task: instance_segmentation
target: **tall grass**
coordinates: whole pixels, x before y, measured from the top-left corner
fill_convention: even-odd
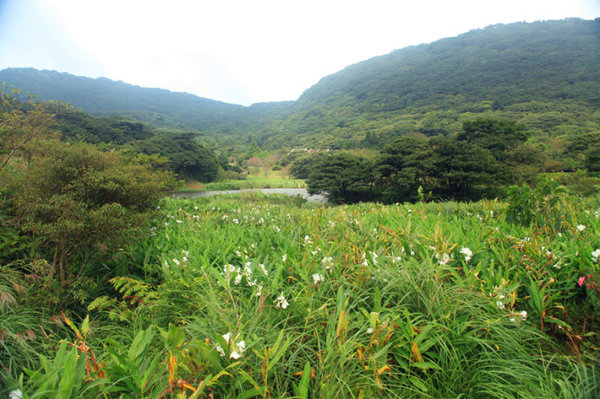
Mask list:
[[[148,239],[125,251],[113,262],[137,274],[113,279],[114,294],[96,299],[91,306],[90,334],[84,340],[103,365],[104,375],[89,373],[86,396],[126,394],[132,397],[278,397],[363,398],[375,397],[444,398],[591,398],[599,388],[594,328],[598,326],[598,298],[594,290],[576,285],[580,277],[598,271],[589,254],[600,244],[599,223],[590,204],[576,215],[585,229],[571,227],[552,237],[536,229],[505,223],[504,204],[496,202],[395,205],[362,204],[329,208],[295,202],[292,198],[251,193],[243,196],[163,201],[162,214]],[[35,383],[25,381],[21,386],[24,392],[35,391]]]

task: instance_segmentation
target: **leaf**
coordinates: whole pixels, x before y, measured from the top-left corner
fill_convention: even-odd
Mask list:
[[[89,316],[88,314],[82,323],[80,329],[83,336],[84,337],[86,337],[89,331]]]
[[[298,385],[294,385],[294,391],[295,395],[303,399],[308,399],[308,392],[310,383],[310,379],[311,369],[309,361],[308,360],[305,364],[301,379]]]
[[[414,341],[412,341],[411,348],[412,352],[414,355],[417,362],[422,362],[423,360],[420,350],[417,343]]]
[[[433,362],[424,361],[422,362],[416,362],[412,363],[412,366],[417,367],[423,369],[429,369],[442,370],[442,368]]]
[[[182,327],[173,325],[174,324],[169,324],[168,337],[169,335],[169,344],[174,348],[178,348],[183,344],[184,340],[184,331]]]
[[[287,349],[291,344],[294,337],[290,335],[283,345],[281,345],[279,349],[273,356],[269,361],[268,370],[271,370],[279,360],[285,353]],[[282,331],[280,334],[283,334],[283,329]]]
[[[413,376],[410,376],[408,377],[412,384],[419,389],[424,392],[428,392],[428,390],[424,383],[419,379]]]
[[[152,327],[148,327],[148,329],[139,331],[136,335],[131,345],[127,355],[129,359],[135,361],[144,351],[147,346],[151,341],[153,337],[152,331]]]
[[[77,362],[78,358],[77,349],[73,348],[66,357],[62,370],[60,382],[58,388],[58,399],[67,399],[71,398],[72,391],[75,384],[75,380],[77,375]]]

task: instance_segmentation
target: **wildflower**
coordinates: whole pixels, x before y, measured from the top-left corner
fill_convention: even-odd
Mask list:
[[[178,259],[174,258],[173,261],[176,265],[180,265],[180,261]]]
[[[460,253],[464,255],[465,259],[465,262],[469,262],[473,255],[472,251],[467,247],[462,247],[460,251]]]
[[[591,253],[592,259],[593,262],[598,263],[600,258],[600,249],[597,249]]]
[[[215,344],[215,349],[220,355],[224,357],[225,355],[225,353],[223,349],[219,344]]]
[[[372,334],[374,332],[373,328],[369,327],[366,332],[368,334]]]
[[[22,399],[23,397],[22,391],[18,389],[16,390],[14,390],[9,393],[8,399]]]
[[[527,311],[524,310],[520,312],[520,313],[522,320],[526,320],[527,318],[527,313],[528,315]]]
[[[446,253],[444,253],[440,256],[439,254],[435,254],[436,259],[438,259],[438,263],[441,265],[445,265],[447,264],[451,261],[451,257]]]
[[[287,308],[289,304],[285,297],[283,292],[281,292],[280,296],[276,298],[276,308],[286,309]]]
[[[501,310],[505,308],[505,307],[502,301],[497,301],[496,303],[497,307]]]
[[[312,275],[313,280],[314,284],[318,284],[319,282],[324,281],[324,276],[319,273],[316,273]]]
[[[553,267],[554,268],[558,270],[562,269],[561,268],[561,265],[559,261],[558,263],[554,264]]]
[[[586,276],[583,276],[579,278],[577,284],[581,287],[582,287],[586,279]]]
[[[268,271],[266,269],[264,264],[259,264],[259,267],[265,276],[269,275],[268,274]]]
[[[579,224],[578,226],[577,224],[577,229],[579,232],[583,232],[585,230],[586,226],[584,225]]]
[[[180,224],[184,222],[181,220],[176,220],[176,223]]]
[[[232,338],[233,334],[229,332],[221,336],[228,344],[231,349],[230,355],[230,359],[239,359],[245,351],[245,342],[246,341],[242,340],[236,343]],[[220,345],[216,344],[215,347],[216,351],[222,355],[220,356],[225,356],[225,353],[223,349]]]
[[[234,284],[237,285],[239,285],[241,282],[242,278],[242,274],[237,274],[234,280]]]
[[[287,256],[288,255],[284,254],[282,256],[282,261],[285,262],[287,261]]]

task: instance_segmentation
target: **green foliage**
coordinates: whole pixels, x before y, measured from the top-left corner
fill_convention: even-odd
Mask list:
[[[120,152],[101,152],[91,144],[78,143],[67,145],[57,141],[44,141],[30,148],[33,156],[28,166],[21,169],[18,174],[2,174],[3,183],[12,189],[11,200],[14,204],[15,224],[21,229],[43,238],[46,248],[52,252],[52,275],[57,274],[62,286],[70,284],[81,275],[88,262],[103,254],[109,254],[141,233],[141,228],[151,219],[157,203],[165,191],[174,186],[174,180],[170,174],[152,172],[150,158],[131,158]]]
[[[219,165],[216,157],[213,152],[200,145],[195,139],[196,135],[192,134],[159,134],[147,139],[133,142],[131,145],[134,150],[148,155],[155,154],[159,154],[169,159],[168,168],[183,177],[189,177],[202,182],[209,182],[215,179]]]
[[[369,203],[316,209],[296,207],[289,198],[254,194],[192,200],[164,200],[152,234],[124,251],[123,259],[140,264],[161,276],[152,283],[124,276],[111,280],[115,291],[103,300],[114,300],[109,308],[96,307],[74,332],[77,338],[73,352],[86,359],[90,368],[80,380],[81,397],[116,396],[190,398],[229,397],[396,397],[400,391],[404,397],[568,398],[593,396],[600,384],[597,368],[597,317],[600,307],[600,297],[594,287],[577,285],[583,275],[587,284],[596,284],[598,263],[590,257],[598,242],[598,201],[566,197],[564,205],[576,209],[576,226],[563,229],[560,235],[538,227],[507,223],[501,215],[509,205],[497,201],[383,205]],[[36,391],[36,384],[25,376],[21,386],[25,396]],[[128,320],[110,317],[121,309],[127,309]],[[42,364],[27,367],[45,376]],[[54,371],[65,357],[52,361]],[[9,379],[9,390],[19,386]]]
[[[330,202],[356,202],[362,199],[368,199],[374,179],[373,162],[365,158],[342,152],[343,153],[328,154],[318,158],[314,164],[309,168],[310,172],[309,177],[306,183],[308,187],[309,194],[325,194]]]
[[[380,176],[380,188],[385,202],[407,201],[416,201],[418,194],[418,189],[429,191],[433,189],[433,182],[431,177],[435,172],[435,160],[434,153],[427,139],[422,137],[402,136],[383,149],[376,165],[377,171]]]
[[[507,200],[508,204],[506,216],[507,221],[514,223],[518,223],[527,226],[534,225],[541,228],[546,228],[553,232],[559,232],[569,228],[573,228],[576,220],[574,209],[569,205],[566,193],[566,187],[560,186],[557,181],[549,179],[543,179],[538,183],[534,189],[526,185],[520,187],[514,186],[508,187],[507,194]]]
[[[597,132],[600,125],[598,113],[600,87],[598,21],[568,20],[493,25],[429,44],[409,47],[353,65],[322,79],[294,102],[264,103],[245,107],[212,101],[181,93],[171,93],[164,90],[146,89],[104,79],[89,79],[55,72],[16,68],[0,71],[0,79],[45,98],[66,100],[88,112],[98,115],[108,113],[133,118],[172,129],[201,131],[221,146],[229,146],[235,154],[244,155],[253,141],[263,150],[302,147],[329,149],[381,148],[402,135],[419,132],[427,136],[458,134],[462,123],[478,116],[515,121],[524,126],[532,137],[546,143],[555,138],[573,137]],[[549,152],[552,159],[559,160],[561,155],[553,150]]]
[[[327,154],[323,152],[318,152],[311,154],[304,154],[299,156],[295,156],[293,161],[290,166],[290,174],[297,179],[308,179],[313,168],[313,167],[321,162],[323,158],[327,156]]]

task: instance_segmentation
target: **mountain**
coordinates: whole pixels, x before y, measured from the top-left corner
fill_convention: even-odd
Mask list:
[[[229,143],[249,143],[254,141],[264,148],[287,148],[293,146],[333,147],[380,146],[400,135],[417,132],[427,135],[445,135],[459,132],[463,122],[481,115],[509,119],[524,124],[537,141],[550,143],[560,137],[600,131],[600,20],[568,20],[495,25],[431,43],[409,47],[355,64],[322,79],[294,102],[256,104],[249,107],[234,105],[159,89],[148,89],[103,79],[82,78],[62,73],[29,69],[9,69],[0,71],[0,80],[46,99],[62,99],[93,114],[125,115],[158,125],[197,130]]]
[[[172,92],[164,89],[146,88],[104,78],[92,78],[76,76],[71,74],[45,70],[40,71],[32,68],[10,68],[0,71],[0,81],[30,93],[42,100],[54,100],[67,102],[87,113],[94,115],[115,116],[124,116],[162,126],[184,129],[191,129],[221,132],[227,132],[244,124],[248,116],[248,107],[226,103],[200,97],[186,93]],[[254,108],[255,114],[261,117],[268,113],[269,106],[258,104]],[[287,103],[276,103],[272,108],[277,109]]]
[[[375,144],[404,133],[419,132],[427,135],[450,134],[459,131],[464,120],[473,119],[475,114],[511,119],[525,124],[535,135],[548,137],[599,129],[600,81],[600,18],[593,21],[569,19],[558,21],[496,25],[432,43],[409,47],[355,64],[324,78],[308,90],[296,101],[293,112],[278,126],[286,133],[276,139],[282,141],[293,141],[298,135],[310,137],[314,144],[331,142],[333,137],[340,145],[350,146],[369,135]]]

